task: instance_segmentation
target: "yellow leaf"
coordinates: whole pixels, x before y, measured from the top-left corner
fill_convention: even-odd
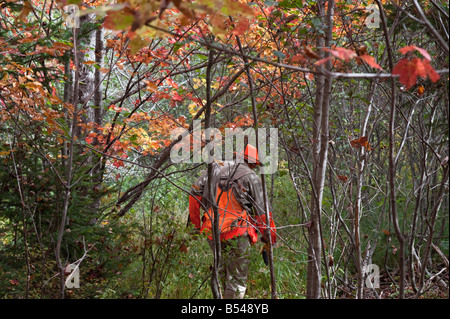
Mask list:
[[[156,92],[158,87],[154,82],[150,81],[145,81],[146,85],[147,83],[147,87],[146,89],[151,92],[153,93]]]

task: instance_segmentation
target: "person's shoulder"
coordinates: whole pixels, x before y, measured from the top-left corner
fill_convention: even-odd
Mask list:
[[[256,182],[260,181],[260,177],[250,168],[244,163],[241,163],[240,165],[239,163],[236,172],[236,176],[238,176],[238,179],[246,179],[252,182],[256,181]]]

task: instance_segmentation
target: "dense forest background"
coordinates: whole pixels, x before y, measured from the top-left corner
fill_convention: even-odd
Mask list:
[[[449,213],[448,178],[449,132],[448,50],[449,1],[355,0],[171,0],[0,0],[0,298],[212,298],[209,279],[214,258],[204,236],[195,235],[187,223],[189,191],[207,163],[174,163],[170,153],[179,138],[170,134],[177,127],[193,132],[194,120],[201,121],[202,128],[235,129],[277,128],[277,172],[262,175],[280,239],[273,249],[271,268],[265,265],[260,255],[260,243],[252,251],[247,298],[337,298],[448,298],[449,272]],[[65,282],[74,265],[79,271],[80,287],[67,287]]]

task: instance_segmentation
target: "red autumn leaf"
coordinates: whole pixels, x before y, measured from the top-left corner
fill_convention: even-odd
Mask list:
[[[181,101],[179,102],[183,101],[184,98],[180,95],[178,95],[180,94],[176,91],[175,90],[172,96],[172,101]]]
[[[235,35],[239,36],[244,34],[249,28],[249,22],[244,18],[243,18],[239,20],[235,26],[232,32],[233,35]]]
[[[411,60],[405,59],[400,60],[394,67],[391,74],[399,75],[399,81],[408,89],[413,86],[416,82],[418,73],[418,69],[423,68],[423,64],[422,64],[420,59],[416,58]]]
[[[124,166],[124,162],[120,160],[114,160],[113,166],[115,166],[117,168]]]
[[[11,285],[16,286],[20,283],[19,282],[18,279],[12,279],[9,281]]]
[[[328,51],[329,52],[334,56],[342,60],[347,61],[356,57],[358,55],[354,51],[340,47],[336,47],[333,51],[333,49],[323,48],[324,51]]]
[[[308,58],[317,59],[321,58],[320,57],[309,45],[305,45],[305,43],[303,46],[305,54]]]
[[[187,246],[183,243],[182,243],[179,248],[179,251],[183,253],[187,253],[188,251],[188,250]]]
[[[104,137],[102,135],[98,135],[97,138],[98,142],[102,144],[106,143],[105,142]]]
[[[374,150],[373,149],[368,141],[367,136],[363,136],[357,139],[353,140],[350,141],[351,146],[355,148],[359,147],[363,147],[368,151]]]
[[[319,65],[323,64],[332,59],[334,58],[332,57],[328,57],[317,61],[313,64],[318,65]]]
[[[429,61],[431,61],[431,57],[427,51],[421,48],[417,47],[413,45],[409,46],[407,46],[400,49],[399,48],[399,52],[403,54],[404,55],[409,52],[412,51],[416,50],[424,57]]]
[[[437,82],[440,78],[439,74],[437,73],[431,65],[429,61],[430,60],[423,60],[423,64],[425,69],[425,75],[423,75],[424,78],[426,74],[432,82]],[[422,76],[421,74],[420,76]]]
[[[172,78],[167,78],[166,81],[166,83],[176,89],[180,88],[179,87],[178,84],[171,79]]]
[[[382,70],[383,70],[383,68],[375,62],[375,58],[369,55],[365,54],[364,55],[360,55],[358,58],[364,61],[370,66],[377,69]]]
[[[306,62],[306,60],[307,60],[304,55],[300,54],[296,54],[298,55],[293,56],[291,60],[292,63],[297,63],[295,62],[302,63]]]
[[[428,60],[424,59],[414,58],[410,60],[408,59],[403,59],[399,61],[392,71],[392,75],[399,75],[399,81],[408,89],[412,87],[416,83],[418,75],[419,76],[424,78],[429,77],[430,81],[436,82],[440,77],[433,68],[430,64]]]

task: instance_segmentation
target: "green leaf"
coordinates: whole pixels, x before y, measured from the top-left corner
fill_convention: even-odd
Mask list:
[[[266,6],[271,7],[276,6],[277,4],[277,2],[272,0],[265,0],[264,3]]]
[[[121,10],[117,11],[110,11],[106,17],[104,23],[105,28],[113,30],[123,30],[132,25],[134,21],[134,17],[131,13],[124,10]]]
[[[286,57],[286,55],[282,52],[274,50],[271,52],[277,57],[281,59],[285,59]]]
[[[294,1],[290,0],[284,0],[279,3],[278,2],[278,7],[285,9],[298,8],[302,8],[303,6],[303,0],[298,0]]]

